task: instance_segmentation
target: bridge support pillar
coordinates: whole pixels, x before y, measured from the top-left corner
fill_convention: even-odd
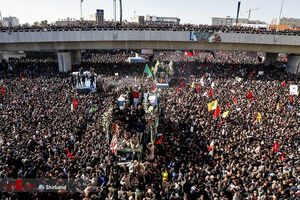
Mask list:
[[[75,50],[71,51],[71,53],[72,65],[76,65],[81,64],[81,51],[79,50]]]
[[[271,65],[275,64],[277,56],[279,55],[275,53],[266,53],[265,65],[267,66],[271,66]]]
[[[57,53],[57,58],[58,62],[59,72],[67,72],[72,71],[72,60],[71,53],[69,52],[61,52]]]
[[[300,73],[300,54],[296,55],[298,54],[289,54],[287,57],[288,60],[287,65],[287,71],[289,71],[291,73],[296,74]]]

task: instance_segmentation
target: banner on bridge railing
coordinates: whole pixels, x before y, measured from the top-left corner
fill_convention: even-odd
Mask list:
[[[218,32],[206,32],[194,31],[190,33],[190,40],[200,42],[220,42],[222,41],[221,36],[222,35]]]

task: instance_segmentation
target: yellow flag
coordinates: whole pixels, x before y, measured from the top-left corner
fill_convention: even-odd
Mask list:
[[[230,111],[227,111],[223,113],[222,116],[224,118],[226,118],[228,116],[229,112]]]
[[[280,104],[278,102],[277,107],[278,110],[280,108]]]
[[[153,73],[155,71],[155,67],[151,66],[153,67],[151,69]]]
[[[208,105],[208,111],[211,111],[212,109],[212,103],[210,103],[206,104]]]
[[[217,106],[218,104],[216,99],[213,103],[212,101],[212,109],[215,110],[217,109]]]
[[[194,88],[194,84],[195,86],[194,82],[194,80],[191,85],[191,88]]]
[[[212,102],[207,104],[208,106],[208,111],[215,110],[217,107],[217,100],[216,100]]]
[[[258,115],[257,119],[258,117],[258,122],[262,121],[261,120],[261,115],[258,111]]]

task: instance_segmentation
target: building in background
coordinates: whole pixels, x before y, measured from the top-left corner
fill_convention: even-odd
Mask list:
[[[67,19],[60,19],[54,23],[56,24],[54,25],[61,26],[76,25],[85,24],[89,24],[96,25],[96,21],[94,20],[86,20],[84,21],[78,20],[71,18],[68,17]]]
[[[150,24],[169,25],[179,25],[180,21],[180,19],[176,17],[159,17],[147,15],[146,18],[145,24],[147,25]]]
[[[96,24],[101,25],[103,25],[105,23],[104,18],[104,10],[102,9],[97,9],[96,12],[96,16],[95,14],[96,20]]]
[[[145,24],[145,17],[143,16],[138,16],[136,17],[131,17],[130,20],[131,23],[137,23],[143,25]]]
[[[294,18],[281,18],[280,21],[280,25],[290,25],[294,27],[300,27],[300,19]]]
[[[3,20],[0,20],[0,24],[3,24],[1,25],[6,26],[11,27],[21,25],[19,24],[19,20],[18,18],[9,16],[10,17],[4,17]]]
[[[9,22],[7,21],[1,20],[0,18],[0,28],[1,26],[4,27],[8,27],[9,26]]]
[[[227,18],[216,17],[212,17],[212,25],[214,25],[219,26],[217,25],[226,26],[235,26],[236,24],[236,18],[233,18],[229,16],[225,17]],[[239,18],[238,21],[238,25],[266,25],[266,22],[265,22],[258,20],[250,20],[246,18]]]
[[[294,18],[281,18],[279,24],[278,23],[278,19],[273,19],[270,25],[269,26],[270,29],[272,29],[280,31],[289,30],[293,30],[297,31],[300,30],[300,19]]]

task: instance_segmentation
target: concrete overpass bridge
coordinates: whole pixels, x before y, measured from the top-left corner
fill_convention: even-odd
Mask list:
[[[80,50],[89,49],[152,49],[175,50],[213,50],[246,51],[267,52],[266,64],[271,64],[275,59],[277,53],[288,53],[288,71],[295,73],[300,73],[300,35],[289,33],[278,34],[269,32],[264,33],[232,31],[185,31],[165,30],[149,29],[151,30],[128,29],[121,29],[117,30],[109,29],[97,29],[83,30],[79,29],[67,30],[59,29],[57,30],[32,30],[4,31],[0,32],[0,51],[56,51],[58,52],[58,58],[59,66],[62,71],[67,71],[71,69],[71,65],[80,63]]]

